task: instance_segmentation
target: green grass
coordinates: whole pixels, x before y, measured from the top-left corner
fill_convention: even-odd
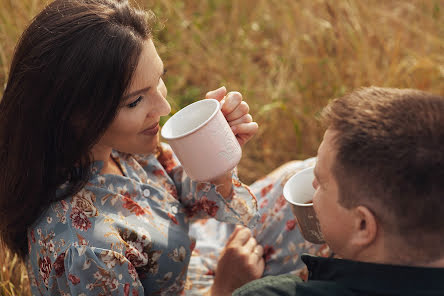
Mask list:
[[[363,1],[341,0],[332,1],[324,0],[210,0],[204,1],[152,0],[137,2],[142,6],[153,10],[159,18],[159,28],[155,34],[157,48],[168,70],[166,81],[173,112],[195,100],[203,98],[206,91],[224,85],[230,90],[240,90],[250,105],[252,114],[260,126],[259,134],[244,148],[243,158],[239,166],[240,177],[249,184],[286,161],[314,156],[323,132],[316,120],[317,115],[330,99],[362,86],[411,87],[444,95],[444,1],[430,0],[375,0]],[[24,27],[46,2],[38,0],[0,0],[0,86],[4,85],[15,44]],[[0,263],[3,268],[0,275],[0,293],[7,295],[28,294],[26,276],[20,264],[9,259]],[[5,249],[0,256],[4,261],[8,253]]]

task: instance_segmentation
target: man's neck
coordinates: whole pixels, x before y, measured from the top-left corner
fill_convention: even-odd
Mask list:
[[[444,268],[444,258],[443,258],[436,260],[425,265],[423,266],[425,267],[440,268]]]
[[[355,261],[383,264],[422,267],[444,268],[444,256],[435,260],[427,260],[423,250],[416,250],[406,247],[408,245],[403,241],[387,240],[380,237],[373,244],[357,252],[352,256],[348,258],[344,255],[344,259],[349,259]]]

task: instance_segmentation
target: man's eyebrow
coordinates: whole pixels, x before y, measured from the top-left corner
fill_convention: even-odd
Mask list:
[[[127,99],[148,91],[151,87],[145,87],[145,88],[135,91],[124,96],[123,99]]]

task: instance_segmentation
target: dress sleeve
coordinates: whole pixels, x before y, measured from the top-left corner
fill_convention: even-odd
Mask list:
[[[48,279],[48,290],[51,295],[136,295],[144,295],[144,290],[134,266],[120,253],[110,250],[99,248],[90,247],[85,245],[71,245],[65,252],[59,255],[53,264],[51,272]]]
[[[217,186],[208,182],[195,182],[189,178],[169,145],[161,142],[160,151],[157,158],[174,183],[177,191],[177,195],[182,204],[185,206],[187,217],[193,220],[212,217],[220,221],[236,224],[242,224],[251,228],[256,224],[260,216],[258,212],[257,202],[256,198],[249,188],[238,180],[236,169],[232,171],[232,179],[233,189],[231,194],[228,198],[224,198],[218,191]]]

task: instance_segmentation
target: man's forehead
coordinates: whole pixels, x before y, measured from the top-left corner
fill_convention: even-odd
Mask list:
[[[322,141],[318,149],[317,162],[325,169],[330,166],[333,162],[333,159],[335,156],[334,140],[338,132],[330,129],[327,129],[325,133]]]
[[[333,149],[333,145],[334,139],[337,133],[338,132],[330,129],[327,129],[324,134],[323,139],[318,149],[318,155],[326,153],[328,151]]]

